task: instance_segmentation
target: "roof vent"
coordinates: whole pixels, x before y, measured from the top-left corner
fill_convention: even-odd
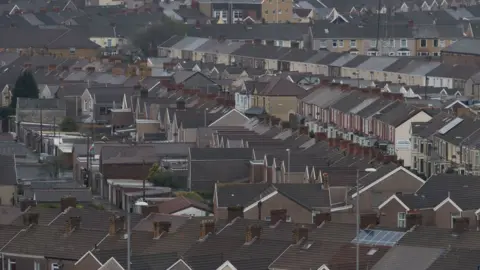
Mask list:
[[[329,34],[329,29],[325,28],[324,30],[325,34]]]

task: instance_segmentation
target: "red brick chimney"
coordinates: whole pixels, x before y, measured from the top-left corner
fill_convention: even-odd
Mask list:
[[[271,220],[270,222],[272,226],[274,226],[280,221],[286,222],[287,216],[287,210],[285,209],[274,209],[269,212],[271,213],[270,216]]]

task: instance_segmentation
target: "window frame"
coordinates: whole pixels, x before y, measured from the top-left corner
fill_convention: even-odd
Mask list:
[[[15,270],[17,269],[16,264],[16,260],[14,259],[8,258],[7,263],[7,269],[10,270]]]
[[[460,218],[462,217],[461,213],[459,214],[451,213],[450,228],[453,229],[453,222],[454,218]]]
[[[333,48],[337,48],[338,46],[338,40],[334,39],[336,40],[332,40],[332,46]]]
[[[41,270],[41,266],[39,262],[35,261],[34,262],[34,270]]]
[[[397,215],[397,227],[400,228],[406,228],[406,217],[407,213],[405,212],[398,212]]]
[[[408,40],[406,39],[401,39],[400,42],[400,47],[403,48],[408,48]]]
[[[349,42],[350,48],[356,48],[357,46],[357,41],[355,40],[350,40]]]
[[[339,48],[343,48],[344,46],[344,40],[338,40],[338,46]]]
[[[426,48],[427,46],[427,39],[420,39],[420,47],[422,48]],[[424,41],[424,45],[423,43]]]

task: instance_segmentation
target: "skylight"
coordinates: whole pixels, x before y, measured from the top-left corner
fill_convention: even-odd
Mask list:
[[[371,249],[367,252],[367,255],[371,256],[375,254],[378,250],[379,249],[373,248]]]
[[[380,230],[361,230],[356,238],[352,240],[352,243],[356,243],[368,245],[381,246],[394,246],[405,234],[405,232],[388,231]]]

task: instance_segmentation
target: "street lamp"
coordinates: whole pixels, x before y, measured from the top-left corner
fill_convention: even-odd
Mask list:
[[[130,206],[128,206],[127,213],[127,270],[131,270],[131,219]],[[148,203],[146,201],[142,200],[143,201],[139,201],[135,202],[135,206],[138,206],[143,207],[148,206]]]
[[[359,197],[359,178],[360,170],[357,170],[356,181],[356,240],[357,238],[356,245],[356,270],[360,270],[359,256],[360,252],[359,241],[360,222],[360,218]],[[374,168],[366,168],[364,171],[370,173],[378,171]]]
[[[291,152],[289,148],[286,149],[287,153],[287,182],[290,183],[290,154]]]

